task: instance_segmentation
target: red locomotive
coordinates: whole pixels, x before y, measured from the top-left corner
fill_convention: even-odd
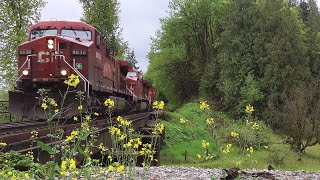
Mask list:
[[[85,105],[90,109],[98,109],[102,106],[105,99],[110,98],[114,100],[115,104],[114,111],[138,111],[150,109],[156,97],[156,89],[147,81],[142,79],[141,74],[130,65],[127,61],[117,60],[112,56],[112,48],[108,46],[107,41],[94,27],[82,22],[54,21],[44,21],[31,26],[29,30],[29,40],[21,44],[18,48],[19,55],[18,62],[18,73],[19,77],[16,83],[15,90],[9,92],[9,112],[15,114],[32,119],[37,118],[44,118],[44,111],[40,107],[41,103],[37,98],[37,89],[42,88],[49,89],[48,95],[57,101],[61,100],[61,96],[68,86],[63,83],[71,74],[77,75],[81,81],[77,87],[69,89],[70,93],[80,90],[85,93]],[[69,109],[63,113],[65,117],[70,117],[78,113],[76,107],[80,105],[75,99],[75,93],[71,93],[66,97],[65,104]]]

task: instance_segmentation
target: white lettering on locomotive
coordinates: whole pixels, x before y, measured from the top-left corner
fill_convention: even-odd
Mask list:
[[[38,61],[36,62],[42,63],[46,63],[50,62],[50,59],[52,63],[53,61],[53,57],[54,53],[53,55],[52,53],[50,57],[50,52],[46,51],[40,51],[38,54]],[[47,57],[44,57],[45,56]]]

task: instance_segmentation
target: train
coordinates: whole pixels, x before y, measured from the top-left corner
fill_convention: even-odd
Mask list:
[[[152,103],[156,100],[157,89],[148,81],[143,79],[143,75],[127,61],[116,59],[113,55],[113,48],[109,46],[107,39],[103,37],[97,29],[90,25],[83,22],[59,21],[42,21],[31,26],[28,31],[28,40],[18,46],[18,76],[15,85],[14,90],[9,91],[9,112],[20,116],[26,119],[42,119],[46,118],[44,110],[41,106],[41,102],[37,93],[37,89],[46,89],[48,97],[54,98],[57,102],[61,101],[68,87],[68,94],[65,99],[63,105],[68,107],[61,112],[63,117],[67,118],[78,114],[79,101],[75,100],[78,91],[82,91],[84,94],[83,106],[91,112],[100,110],[104,102],[108,97],[114,101],[114,112],[144,111],[152,109]],[[79,77],[80,82],[78,86],[74,87],[69,87],[63,82],[72,74]]]

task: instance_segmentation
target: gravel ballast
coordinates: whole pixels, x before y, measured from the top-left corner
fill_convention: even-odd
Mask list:
[[[143,169],[139,168],[136,169],[137,179],[164,180],[204,180],[219,179],[226,176],[222,169],[211,169],[190,167],[168,166],[161,166],[157,167],[150,167],[148,171],[148,175],[144,177],[141,176]],[[237,171],[243,173],[239,175],[240,179],[269,179],[290,180],[315,180],[320,179],[320,172],[297,171],[291,172],[292,171],[264,170],[248,169],[247,169]]]

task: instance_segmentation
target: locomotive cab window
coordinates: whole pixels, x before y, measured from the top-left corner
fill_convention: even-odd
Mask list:
[[[77,39],[86,40],[91,40],[92,36],[91,31],[89,30],[83,30],[67,29],[62,29],[61,31],[61,35],[64,36],[65,36]]]
[[[44,36],[49,35],[57,35],[58,31],[57,29],[33,29],[35,30],[31,30],[30,37],[31,40],[34,39]]]
[[[127,77],[137,77],[137,73],[135,72],[128,72],[127,75]]]

